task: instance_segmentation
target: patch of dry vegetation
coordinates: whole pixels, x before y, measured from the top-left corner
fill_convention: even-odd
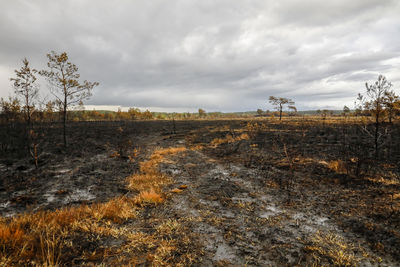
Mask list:
[[[211,145],[216,146],[220,145],[221,144],[228,143],[232,143],[237,142],[243,140],[248,140],[249,138],[248,134],[244,133],[235,137],[230,134],[227,134],[225,138],[216,138],[211,141]]]
[[[311,260],[314,265],[323,266],[327,264],[335,266],[357,266],[362,258],[354,253],[359,251],[362,256],[369,256],[362,252],[359,247],[346,241],[345,239],[338,235],[333,233],[324,233],[317,231],[311,238],[310,244],[304,247],[306,253],[311,256]]]
[[[155,234],[147,234],[140,231],[134,232],[128,231],[124,224],[131,219],[135,219],[143,206],[162,204],[165,200],[162,191],[162,187],[172,182],[171,178],[159,172],[158,167],[159,163],[164,162],[166,157],[186,150],[180,147],[156,150],[148,160],[140,165],[140,173],[127,177],[127,188],[138,193],[135,197],[122,196],[114,198],[105,203],[97,203],[65,208],[54,211],[41,211],[33,213],[27,213],[11,218],[0,218],[0,266],[57,266],[67,263],[91,261],[98,262],[103,262],[110,258],[111,264],[139,264],[144,257],[146,264],[161,266],[173,264],[177,266],[183,266],[194,261],[194,256],[189,253],[190,239],[177,221],[168,221],[160,223]],[[123,245],[116,248],[96,248],[96,244],[105,237],[122,239]],[[147,257],[142,256],[147,253]]]

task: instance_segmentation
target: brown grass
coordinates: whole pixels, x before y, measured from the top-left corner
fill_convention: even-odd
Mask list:
[[[216,138],[212,140],[210,144],[214,146],[217,146],[224,143],[232,143],[237,142],[241,140],[248,140],[249,138],[248,134],[244,133],[238,136],[234,137],[230,134],[226,135],[226,137],[224,138]]]
[[[111,221],[115,223],[122,223],[122,222],[136,217],[136,208],[130,199],[126,197],[118,197],[111,200],[105,203],[97,203],[90,206],[89,211],[92,217],[99,221],[103,220],[107,220]]]
[[[127,178],[128,189],[138,191],[140,192],[153,190],[160,191],[161,187],[172,182],[171,178],[164,174],[160,173],[158,168],[160,163],[165,161],[165,157],[177,154],[178,153],[183,152],[187,149],[184,147],[178,147],[176,148],[169,148],[156,150],[151,156],[149,160],[144,162],[140,163],[140,173],[132,175]]]
[[[147,204],[145,203],[159,204],[163,203],[165,200],[160,194],[154,191],[154,189],[150,189],[149,191],[144,191],[139,194],[140,195],[135,198],[135,202],[138,204]]]
[[[163,174],[158,173],[155,173],[151,174],[136,174],[132,175],[127,178],[127,186],[129,190],[142,192],[140,191],[147,191],[151,189],[152,188],[159,188],[164,185],[168,184],[171,182],[171,178]]]
[[[71,254],[84,260],[93,261],[100,260],[129,252],[139,255],[144,251],[153,250],[152,258],[153,265],[164,264],[171,261],[171,256],[175,255],[178,248],[175,241],[168,242],[142,233],[137,233],[135,237],[120,224],[130,219],[136,218],[138,211],[143,204],[160,204],[166,200],[162,195],[162,186],[171,183],[172,179],[158,171],[158,166],[166,157],[186,150],[182,147],[156,150],[149,160],[140,165],[141,173],[133,175],[127,178],[127,188],[140,193],[135,197],[128,197],[124,196],[116,197],[107,202],[65,208],[53,211],[44,211],[22,214],[9,219],[0,218],[0,266],[30,265],[51,266],[61,265]],[[77,245],[73,240],[73,236],[79,236],[79,241],[83,238],[97,238],[101,236],[111,236],[128,240],[128,245],[122,247],[126,250],[116,252],[108,249],[100,251],[81,251],[76,249]],[[136,258],[127,259],[123,257],[117,258],[116,262],[123,262],[127,264],[138,262]]]
[[[358,266],[360,258],[356,257],[354,253],[356,247],[352,244],[347,242],[341,237],[333,233],[322,233],[318,231],[312,236],[311,240],[311,244],[306,246],[305,249],[306,252],[311,254],[313,263],[319,265],[324,265],[328,263],[335,266]]]

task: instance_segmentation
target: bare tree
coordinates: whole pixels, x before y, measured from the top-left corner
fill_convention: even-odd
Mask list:
[[[63,128],[64,146],[67,146],[66,133],[67,110],[72,106],[90,97],[92,89],[100,83],[96,82],[89,82],[85,80],[83,83],[79,83],[80,74],[78,73],[78,69],[75,65],[68,61],[68,56],[66,52],[59,54],[53,51],[47,55],[48,59],[48,66],[51,70],[43,70],[39,73],[46,78],[50,84],[50,91],[61,105],[63,114]]]
[[[281,97],[277,98],[279,97],[270,96],[269,98],[269,102],[273,105],[274,105],[277,110],[278,110],[280,115],[279,118],[281,121],[282,115],[283,106],[286,105],[292,106],[296,103],[290,99]]]
[[[377,81],[373,84],[369,84],[366,81],[366,91],[364,95],[358,94],[358,109],[369,111],[373,117],[374,123],[374,133],[370,135],[372,135],[374,139],[375,157],[378,158],[379,154],[379,145],[382,135],[380,132],[381,124],[384,123],[386,110],[385,109],[385,103],[387,103],[388,95],[392,86],[383,75],[379,75]]]
[[[37,72],[36,70],[29,67],[29,62],[25,57],[22,62],[23,62],[23,66],[18,70],[14,70],[16,78],[9,78],[13,83],[16,95],[22,98],[22,102],[23,104],[22,109],[25,116],[25,121],[27,125],[27,131],[29,131],[31,124],[31,120],[35,105],[35,100],[37,99],[39,88],[36,82],[37,79],[35,75]]]

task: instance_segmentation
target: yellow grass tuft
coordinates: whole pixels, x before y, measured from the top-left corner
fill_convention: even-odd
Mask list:
[[[127,185],[128,189],[132,190],[141,191],[147,191],[151,189],[152,188],[159,188],[163,185],[168,184],[171,182],[171,178],[170,178],[166,175],[159,173],[154,173],[152,174],[136,174],[132,175],[127,178]]]
[[[151,190],[142,192],[135,198],[135,202],[138,204],[145,203],[159,204],[164,202],[165,201],[163,197],[158,193],[153,190],[155,189],[151,189]]]
[[[165,156],[170,155],[174,155],[178,153],[186,151],[186,147],[177,147],[175,148],[169,148],[156,150],[151,156],[149,160],[144,162],[140,163],[140,173],[132,175],[127,178],[128,189],[133,190],[140,191],[148,191],[153,188],[154,189],[160,189],[164,185],[171,183],[171,179],[166,175],[159,172],[158,168],[159,164],[165,160]]]
[[[305,247],[305,251],[311,254],[315,263],[319,264],[318,265],[323,263],[323,261],[327,261],[335,266],[357,266],[360,260],[359,258],[355,256],[354,251],[356,248],[353,244],[346,242],[342,237],[337,235],[333,233],[322,233],[318,231],[311,239],[312,244]]]
[[[216,138],[212,140],[210,144],[214,146],[217,146],[224,143],[232,143],[243,140],[247,140],[249,139],[249,135],[245,133],[242,133],[241,135],[234,137],[230,134],[227,134],[225,138]]]
[[[98,203],[91,205],[88,209],[91,214],[95,219],[99,221],[104,219],[109,220],[115,223],[120,223],[126,220],[136,217],[136,210],[132,202],[128,198],[124,197],[118,197],[111,200],[105,203]]]
[[[14,247],[17,245],[21,244],[26,238],[25,232],[23,229],[22,230],[20,225],[7,225],[1,222],[0,227],[0,246],[3,247]]]
[[[156,150],[151,156],[149,160],[144,162],[140,163],[140,171],[141,173],[150,174],[155,174],[159,173],[158,168],[159,163],[163,162],[165,160],[165,156],[175,155],[175,154],[186,151],[186,147],[171,147],[173,148],[168,148]]]
[[[174,155],[178,153],[186,151],[186,148],[184,147],[168,147],[170,148],[160,149],[155,151],[151,157],[152,158],[156,158],[160,156],[163,157],[169,155]]]

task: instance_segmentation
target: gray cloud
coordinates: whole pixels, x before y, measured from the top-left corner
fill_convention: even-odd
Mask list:
[[[101,83],[87,103],[93,105],[114,105],[189,110],[201,107],[207,110],[254,110],[258,108],[272,108],[266,103],[269,95],[292,97],[301,109],[330,107],[342,108],[344,104],[351,105],[357,93],[363,90],[365,81],[374,81],[379,73],[383,74],[398,87],[400,80],[399,68],[400,60],[400,35],[399,2],[394,0],[323,1],[229,1],[190,1],[186,0],[174,1],[102,1],[20,0],[0,2],[0,97],[7,97],[12,91],[11,84],[7,79],[13,75],[13,69],[19,68],[23,57],[28,57],[36,68],[44,68],[46,64],[46,53],[52,50],[68,52],[70,58],[79,68],[83,78]]]

